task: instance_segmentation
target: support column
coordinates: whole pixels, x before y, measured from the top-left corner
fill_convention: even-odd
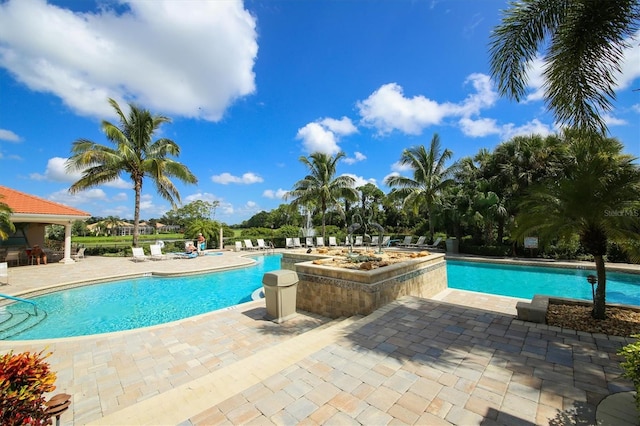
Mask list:
[[[219,248],[221,251],[224,247],[223,236],[223,229],[224,228],[220,227],[219,232]]]
[[[70,222],[65,224],[65,231],[64,254],[64,258],[59,262],[66,264],[72,264],[76,262],[71,258],[71,237],[72,223]]]

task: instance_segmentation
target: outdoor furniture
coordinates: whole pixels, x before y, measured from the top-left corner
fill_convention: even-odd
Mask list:
[[[242,244],[242,242],[240,241],[236,241],[235,244],[235,251],[237,252],[242,250],[243,249]]]
[[[161,246],[157,244],[152,244],[154,245],[150,245],[150,259],[153,260],[163,260],[167,259],[167,256],[162,253],[162,248]]]
[[[77,261],[85,258],[85,253],[84,255],[86,248],[84,247],[82,247],[78,249],[77,253],[71,255],[71,257],[72,259]]]
[[[420,236],[416,242],[417,243],[412,243],[408,245],[411,247],[421,247],[423,244],[424,246],[424,241],[426,240],[426,236]]]
[[[371,240],[370,245],[373,246],[377,246],[379,242],[379,236],[377,235],[375,235],[371,237]]]
[[[337,247],[337,242],[336,237],[331,237],[330,235],[329,240],[329,246],[332,247]]]
[[[285,246],[287,249],[290,248],[294,248],[294,242],[293,238],[289,237],[286,237],[286,242]]]
[[[413,238],[412,236],[405,236],[405,237],[402,243],[400,243],[396,244],[400,247],[406,247],[410,246]]]
[[[324,242],[324,238],[322,237],[316,237],[316,246],[319,247],[323,247],[325,246]]]
[[[257,239],[257,248],[260,250],[264,250],[268,247],[266,247],[264,239]]]
[[[6,282],[0,281],[0,285],[8,285],[9,283],[8,270],[8,263],[6,262],[1,262],[0,265],[0,279],[1,279],[5,278]]]
[[[302,246],[299,237],[294,237],[293,240],[294,248],[301,248]]]
[[[132,255],[133,253],[132,260],[135,262],[148,260],[148,256],[144,254],[144,251],[142,247],[132,247]]]
[[[363,246],[363,238],[360,234],[359,236],[356,236],[354,246]]]
[[[8,265],[11,261],[16,261],[16,265],[20,265],[20,252],[18,249],[10,248],[7,252],[5,259],[5,261]]]
[[[244,240],[245,248],[248,250],[253,250],[256,248],[253,245],[251,240],[250,239],[246,239]]]
[[[313,241],[313,237],[306,237],[305,240],[305,247],[306,247],[310,248],[314,246]]]
[[[424,244],[420,246],[423,248],[434,249],[438,248],[438,246],[442,240],[442,237],[438,237],[434,242],[433,244]]]

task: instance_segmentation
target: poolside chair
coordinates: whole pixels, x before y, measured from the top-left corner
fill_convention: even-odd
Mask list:
[[[293,244],[294,248],[301,248],[302,246],[299,237],[294,237],[293,240]]]
[[[337,242],[336,237],[331,237],[330,235],[328,242],[329,240],[329,246],[332,247],[337,247]]]
[[[384,236],[381,245],[384,246],[389,246],[391,241],[391,237],[389,236]]]
[[[8,263],[6,262],[1,262],[0,265],[0,278],[2,278],[6,279],[6,282],[0,282],[0,285],[7,285],[9,284],[8,267]]]
[[[235,244],[235,251],[237,252],[242,250],[243,249],[242,244],[242,242],[240,241],[236,241]]]
[[[323,247],[325,246],[324,242],[324,238],[322,237],[316,237],[316,246],[319,247]]]
[[[153,260],[163,260],[167,259],[167,256],[162,253],[162,248],[160,245],[154,244],[150,246],[150,259]]]
[[[438,237],[434,242],[433,244],[425,244],[421,245],[421,248],[434,249],[438,248],[438,246],[442,240],[442,237]]]
[[[363,246],[363,236],[359,235],[357,237],[356,235],[354,246]]]
[[[408,245],[411,247],[420,247],[425,244],[424,243],[426,239],[426,236],[420,236],[416,242],[417,243],[412,243]]]
[[[348,246],[347,247],[351,245],[351,239],[348,234],[345,238],[345,241],[344,246]]]
[[[260,250],[265,250],[266,248],[264,239],[257,239],[257,248]]]
[[[293,238],[289,237],[286,237],[286,242],[285,246],[287,249],[292,248],[294,248],[294,242]]]
[[[80,247],[76,253],[71,255],[71,258],[76,261],[80,260],[85,258],[85,254],[86,247]]]
[[[306,237],[305,240],[305,247],[306,247],[310,248],[314,246],[313,241],[313,237]]]
[[[132,247],[132,255],[133,253],[132,260],[135,262],[148,260],[148,256],[144,254],[144,251],[142,247]]]
[[[373,246],[378,246],[379,240],[379,236],[377,235],[375,235],[371,237],[370,245]]]
[[[413,238],[412,236],[405,236],[403,242],[396,244],[400,247],[406,247],[410,246]]]
[[[14,261],[16,262],[16,266],[20,264],[20,252],[19,250],[14,248],[10,248],[7,252],[5,259],[5,260],[9,265],[9,262]]]
[[[256,248],[253,245],[251,240],[250,239],[246,239],[244,240],[245,248],[248,250],[253,250]]]

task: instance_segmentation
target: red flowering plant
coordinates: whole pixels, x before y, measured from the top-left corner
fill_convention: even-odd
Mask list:
[[[43,351],[36,353],[27,352],[15,354],[11,352],[0,356],[0,425],[45,425],[49,417],[46,411],[44,394],[55,389],[56,374],[50,370],[48,363],[44,361],[52,352],[43,355]]]

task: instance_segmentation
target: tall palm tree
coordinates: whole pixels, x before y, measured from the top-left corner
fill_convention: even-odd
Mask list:
[[[180,199],[179,193],[170,178],[174,177],[186,183],[197,183],[197,178],[186,166],[168,157],[179,156],[180,148],[173,140],[162,138],[152,141],[153,135],[163,123],[170,122],[170,118],[159,115],[152,115],[148,110],[142,109],[133,104],[129,104],[130,110],[128,117],[124,114],[116,101],[109,98],[110,104],[116,112],[120,121],[121,128],[107,121],[102,121],[102,129],[109,141],[113,143],[113,147],[102,145],[86,139],[79,139],[74,142],[72,148],[72,156],[68,160],[66,166],[69,171],[82,171],[82,177],[70,187],[70,193],[76,193],[82,190],[117,180],[122,173],[127,174],[132,181],[135,195],[133,245],[137,248],[139,232],[140,200],[145,177],[151,178],[159,195],[170,202],[173,208]]]
[[[526,95],[527,69],[541,49],[545,50],[543,54],[546,102],[560,123],[593,131],[607,132],[601,113],[611,109],[615,94],[613,89],[623,58],[623,53],[637,30],[640,17],[640,0],[520,0],[512,3],[511,7],[505,11],[501,22],[493,31],[490,42],[491,74],[496,79],[500,93],[519,101]]]
[[[0,201],[0,240],[6,240],[15,230],[15,225],[11,222],[10,217],[12,210],[7,204]],[[0,195],[0,199],[1,198],[5,197]]]
[[[606,282],[605,257],[608,241],[618,242],[622,248],[632,252],[635,243],[640,239],[640,169],[632,156],[622,154],[622,144],[615,139],[603,137],[599,134],[573,131],[565,131],[564,136],[567,143],[569,160],[560,179],[550,179],[542,184],[533,186],[527,198],[520,206],[520,214],[516,217],[517,227],[516,236],[521,237],[537,233],[543,240],[568,239],[577,234],[584,249],[594,257],[598,280],[594,301],[593,318],[605,319]]]
[[[426,206],[430,233],[432,238],[434,234],[433,210],[445,187],[453,183],[449,177],[454,169],[445,167],[447,161],[451,159],[453,153],[447,149],[442,151],[438,134],[434,134],[428,150],[422,145],[403,150],[399,163],[410,167],[413,171],[413,178],[397,175],[389,176],[384,183],[391,187],[395,187],[388,196],[392,198],[403,200],[403,207],[413,208],[414,213],[418,213],[421,206]]]
[[[315,205],[319,208],[322,219],[322,237],[326,238],[325,232],[326,222],[326,211],[330,208],[336,208],[344,218],[344,213],[339,199],[343,198],[350,201],[356,201],[359,193],[354,189],[355,181],[352,177],[342,175],[335,178],[337,162],[347,154],[340,152],[333,156],[324,153],[316,152],[307,157],[303,156],[298,159],[308,168],[310,173],[302,179],[295,183],[293,189],[287,193],[286,198],[293,199],[291,204],[296,207],[301,206]]]

